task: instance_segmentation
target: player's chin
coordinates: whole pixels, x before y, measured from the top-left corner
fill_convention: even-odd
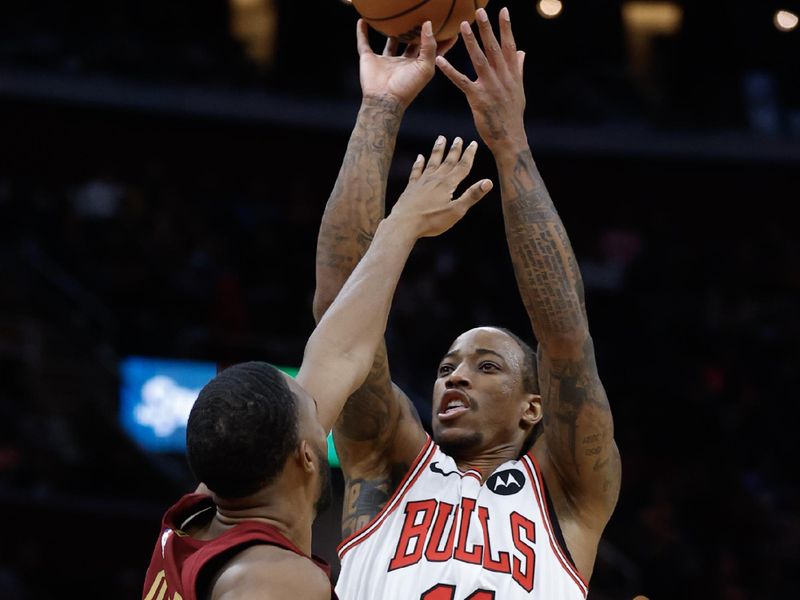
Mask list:
[[[434,422],[432,427],[434,440],[442,449],[446,453],[452,456],[460,456],[481,445],[483,438],[482,432],[467,428]]]

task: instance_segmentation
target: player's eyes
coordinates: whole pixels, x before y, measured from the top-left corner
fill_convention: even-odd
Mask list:
[[[439,366],[438,372],[439,376],[444,376],[452,372],[454,370],[453,369],[452,365],[446,364]]]

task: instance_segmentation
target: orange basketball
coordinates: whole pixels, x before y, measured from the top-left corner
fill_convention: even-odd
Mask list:
[[[488,0],[351,0],[352,5],[371,27],[387,36],[394,36],[407,43],[418,41],[422,24],[427,20],[431,20],[435,38],[440,41],[457,36],[461,21],[473,22],[475,18],[475,11],[479,8],[487,6]]]

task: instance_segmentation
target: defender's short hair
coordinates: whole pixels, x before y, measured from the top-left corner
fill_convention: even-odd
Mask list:
[[[298,409],[297,400],[280,371],[268,363],[252,361],[232,366],[222,371],[202,389],[190,413],[187,428],[187,456],[190,467],[198,481],[205,483],[214,493],[224,498],[237,498],[249,495],[271,482],[281,471],[290,453],[298,445]]]

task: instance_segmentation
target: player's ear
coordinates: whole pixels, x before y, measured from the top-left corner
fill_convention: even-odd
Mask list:
[[[299,466],[307,473],[312,473],[317,470],[314,460],[315,455],[311,445],[307,440],[303,439],[299,442],[296,453]]]
[[[531,426],[534,426],[541,421],[543,415],[541,401],[541,395],[539,394],[527,393],[525,397],[526,406],[522,415],[522,421]]]

